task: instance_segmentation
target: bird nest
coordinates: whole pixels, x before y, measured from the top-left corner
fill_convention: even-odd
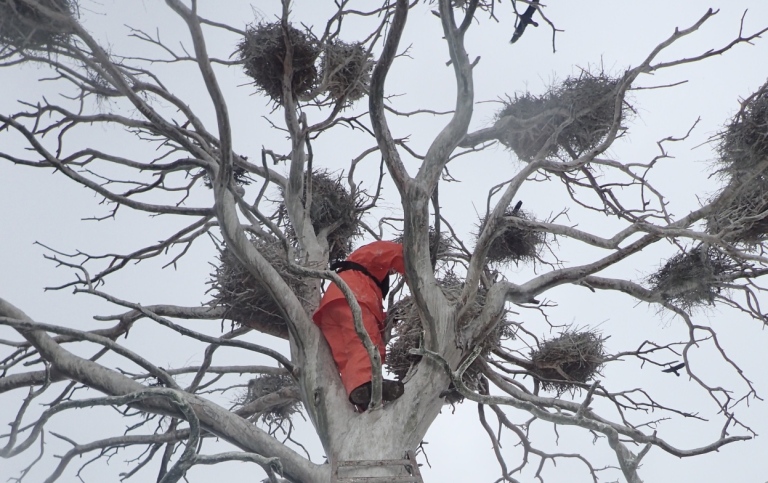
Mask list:
[[[0,45],[8,45],[20,49],[43,50],[55,44],[67,42],[73,31],[68,21],[62,21],[52,20],[43,13],[40,8],[27,4],[20,0],[0,0]],[[72,0],[36,0],[41,6],[72,18],[76,15],[78,4]]]
[[[738,177],[740,174],[752,172],[757,165],[768,159],[768,82],[755,93],[742,103],[742,108],[719,135],[718,150],[722,171],[729,175]]]
[[[491,263],[502,265],[512,263],[525,263],[535,261],[538,257],[546,241],[546,234],[540,231],[512,226],[507,226],[494,238],[488,249],[486,260]],[[505,217],[514,217],[524,220],[534,220],[533,214],[520,210],[515,211],[511,206],[505,212]],[[484,217],[479,220],[477,237],[482,233],[488,218]]]
[[[402,381],[421,359],[421,356],[411,354],[411,350],[419,348],[423,337],[423,324],[412,296],[406,296],[391,307],[387,313],[385,324],[394,328],[393,337],[388,346],[385,365],[389,373],[395,375],[396,379]],[[504,341],[515,338],[514,332],[510,325],[506,323],[506,309],[498,316],[498,320],[493,330],[482,343],[483,348],[480,355],[485,356]],[[449,272],[438,283],[443,292],[451,303],[457,303],[464,285],[453,273]],[[479,365],[473,364],[465,371],[462,380],[471,390],[477,390],[483,376],[480,371]],[[471,320],[478,316],[485,304],[486,290],[481,288],[478,293],[474,304],[465,316],[464,320]],[[460,402],[463,398],[458,392],[452,391],[445,396],[446,402],[452,403]]]
[[[678,254],[668,260],[662,268],[648,278],[648,282],[654,291],[658,292],[666,299],[688,310],[694,307],[706,304],[712,304],[716,296],[721,291],[721,282],[720,277],[732,271],[736,268],[732,260],[720,251],[712,247],[698,246],[690,251]]]
[[[345,259],[352,249],[351,240],[360,233],[359,220],[360,197],[352,194],[347,190],[342,181],[342,175],[334,176],[327,171],[318,169],[314,171],[311,177],[311,195],[310,216],[315,234],[324,229],[329,229],[327,237],[331,261]],[[290,223],[285,204],[281,203],[278,209],[278,223],[285,227],[287,233],[293,238],[297,237]],[[305,172],[304,183],[304,194],[302,202],[306,204],[306,195],[308,187],[308,179]]]
[[[244,65],[245,73],[254,80],[256,86],[274,101],[279,102],[283,97],[284,60],[286,56],[286,43],[281,22],[253,24],[247,28],[243,39],[238,45],[236,53]],[[292,49],[292,66],[291,89],[293,94],[299,96],[307,94],[316,86],[318,75],[316,61],[320,53],[318,42],[310,32],[305,32],[289,25],[287,31],[287,37]]]
[[[249,381],[247,391],[243,393],[236,404],[241,407],[253,402],[265,396],[275,393],[280,390],[286,388],[291,387],[296,385],[290,376],[262,374],[257,376]],[[267,411],[256,414],[256,420],[264,423],[268,425],[275,425],[279,426],[285,421],[290,419],[292,415],[300,411],[301,402],[298,400],[293,400],[271,406]]]
[[[723,240],[733,243],[742,243],[753,246],[760,244],[768,239],[768,179],[761,175],[751,179],[738,188],[739,192],[735,197],[731,197],[723,203],[716,198],[714,202],[715,209],[707,219],[707,232],[721,236]],[[729,187],[740,181],[732,180]]]
[[[557,337],[543,342],[531,354],[532,373],[537,377],[543,391],[553,391],[560,395],[590,381],[599,374],[605,360],[604,343],[605,339],[596,331],[588,330],[584,331],[568,330]]]
[[[584,73],[578,77],[568,77],[562,83],[553,86],[543,95],[537,96],[527,92],[509,99],[497,114],[496,126],[503,125],[503,130],[499,135],[498,140],[513,151],[519,159],[530,163],[541,151],[544,158],[571,159],[597,147],[613,127],[614,123],[616,97],[615,92],[620,80],[603,74],[595,75]],[[622,107],[619,122],[625,117],[625,111]]]
[[[338,101],[345,100],[348,105],[363,97],[368,91],[374,62],[371,55],[363,44],[358,42],[348,43],[337,40],[326,45],[323,53],[322,64],[323,81],[327,87],[327,91],[332,98]]]
[[[224,306],[226,310],[223,317],[245,326],[253,327],[263,331],[265,327],[269,333],[287,336],[287,324],[277,304],[267,288],[249,272],[228,248],[222,247],[219,253],[219,263],[216,267],[210,282],[213,299],[208,304],[215,307]],[[310,287],[306,280],[291,273],[288,269],[288,265],[282,245],[278,239],[253,239],[252,243],[263,257],[269,262],[300,300],[306,300]]]
[[[442,260],[449,256],[453,252],[455,247],[452,239],[445,232],[441,232],[437,242],[437,260]],[[435,243],[436,230],[430,225],[428,234],[430,253]],[[404,244],[404,234],[400,234],[391,241],[401,244]]]

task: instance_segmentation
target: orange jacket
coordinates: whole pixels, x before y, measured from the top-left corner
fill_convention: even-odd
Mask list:
[[[403,253],[403,248],[401,244],[388,241],[375,241],[352,252],[346,260],[357,263],[365,267],[377,280],[381,280],[393,270],[401,274],[405,273]],[[362,272],[355,270],[346,270],[339,274],[353,292],[358,303],[365,306],[372,312],[379,323],[383,321],[384,317],[382,295],[381,290],[369,276]],[[332,283],[325,293],[313,317],[316,324],[320,318],[320,314],[326,305],[338,299],[345,300],[344,295],[338,287]]]

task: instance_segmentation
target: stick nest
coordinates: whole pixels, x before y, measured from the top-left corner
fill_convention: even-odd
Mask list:
[[[715,211],[707,218],[707,228],[710,233],[721,234],[727,242],[757,245],[767,240],[768,230],[768,180],[765,173],[766,168],[759,165],[768,159],[768,82],[755,93],[742,103],[742,108],[718,137],[718,152],[721,171],[729,180],[728,186],[714,199]],[[722,202],[723,192],[729,192],[735,189],[737,193]]]
[[[322,65],[323,78],[329,94],[335,101],[345,100],[348,105],[357,100],[361,99],[368,91],[371,78],[371,74],[374,64],[373,58],[364,45],[358,42],[348,43],[337,40],[326,45],[322,59]]]
[[[591,330],[582,331],[574,330],[567,330],[557,337],[543,342],[531,354],[532,371],[539,379],[542,390],[556,392],[558,396],[577,387],[574,383],[587,383],[599,374],[605,360],[604,339],[598,332]]]
[[[9,45],[18,49],[45,50],[55,44],[66,43],[73,33],[68,21],[58,21],[49,19],[40,9],[18,0],[0,0],[0,45]],[[73,18],[77,11],[78,4],[72,0],[37,0],[41,6]]]
[[[722,235],[723,240],[733,243],[742,243],[752,246],[756,246],[768,240],[768,180],[763,174],[751,179],[738,188],[738,194],[724,202],[714,199],[715,209],[707,219],[707,229],[709,233]],[[732,180],[729,187],[733,187],[739,180]]]
[[[546,233],[539,231],[535,231],[530,229],[511,226],[507,226],[494,238],[489,247],[486,260],[491,263],[502,265],[513,263],[525,263],[534,261],[539,258],[540,253],[546,242]],[[519,210],[515,213],[513,207],[508,207],[505,213],[505,217],[514,217],[525,220],[536,220],[531,213]],[[487,217],[482,217],[479,222],[476,238],[482,233],[486,223]]]
[[[245,268],[229,249],[222,247],[219,252],[219,263],[216,267],[210,282],[214,299],[208,303],[212,306],[223,306],[227,309],[223,317],[239,324],[258,328],[271,325],[275,326],[276,332],[287,331],[287,325],[274,299],[265,286],[252,275]],[[306,280],[289,272],[288,265],[281,242],[276,239],[253,239],[252,243],[263,257],[270,263],[300,300],[307,300],[310,287]]]
[[[527,92],[509,99],[497,114],[496,124],[504,123],[504,130],[497,139],[513,151],[520,160],[531,162],[541,150],[544,158],[573,159],[598,146],[609,132],[614,123],[616,95],[615,91],[621,79],[608,77],[604,74],[595,75],[584,73],[578,77],[568,77],[562,83],[553,86],[543,95],[537,96]],[[622,107],[618,122],[622,121],[625,116],[625,111]]]
[[[718,150],[722,171],[733,177],[752,172],[758,164],[768,159],[768,82],[755,93],[742,103],[742,108],[719,135]]]
[[[286,45],[282,27],[280,22],[262,23],[249,26],[243,39],[238,45],[236,53],[244,65],[245,73],[254,80],[255,86],[275,102],[279,102],[283,97],[284,60],[286,55]],[[316,61],[321,51],[318,42],[310,32],[305,32],[289,25],[287,36],[293,51],[291,85],[292,93],[297,96],[307,95],[316,85],[318,76]]]
[[[727,255],[712,247],[698,246],[690,251],[678,254],[668,260],[660,270],[648,278],[648,282],[654,291],[658,291],[666,299],[687,310],[697,306],[713,303],[716,296],[721,290],[720,276],[732,271],[737,268],[731,259]]]
[[[438,240],[437,241],[437,259],[440,260],[444,259],[454,251],[455,247],[453,241],[446,232],[441,232]],[[429,240],[430,254],[435,242],[436,230],[430,225],[428,235]],[[404,244],[404,234],[400,234],[391,241],[401,244]]]
[[[391,323],[393,329],[393,337],[388,346],[385,366],[390,374],[394,374],[397,379],[402,381],[410,371],[421,360],[421,356],[414,355],[409,352],[413,349],[418,349],[423,338],[423,324],[412,296],[406,296],[400,300],[389,309],[385,322],[388,327]],[[506,310],[499,315],[495,327],[482,344],[483,349],[480,355],[485,356],[495,348],[501,346],[502,342],[514,338],[514,332],[510,325],[506,323]],[[448,299],[452,303],[457,303],[464,285],[452,272],[448,272],[444,278],[437,281],[439,285]],[[473,364],[465,372],[462,379],[470,389],[477,390],[483,377],[477,364]],[[472,320],[480,314],[484,305],[487,291],[481,287],[478,293],[473,306],[466,315],[464,320]],[[460,403],[463,398],[457,391],[445,396],[446,403]]]
[[[359,210],[361,203],[360,197],[350,193],[342,182],[342,175],[335,176],[325,170],[318,169],[313,172],[311,178],[311,196],[310,215],[315,233],[319,233],[323,229],[330,229],[327,236],[331,260],[337,260],[344,259],[352,250],[351,240],[360,234],[359,215]],[[296,234],[290,223],[285,204],[281,203],[278,212],[278,223],[285,227],[289,236],[295,238]],[[306,172],[304,178],[304,191],[302,202],[306,205],[308,180]]]
[[[244,406],[263,397],[276,392],[282,389],[296,385],[294,381],[288,376],[263,374],[257,376],[248,382],[248,389],[240,398],[237,402],[237,405]],[[268,411],[258,414],[257,419],[269,425],[275,424],[279,425],[286,420],[290,420],[291,416],[300,411],[300,401],[295,400],[272,406]]]

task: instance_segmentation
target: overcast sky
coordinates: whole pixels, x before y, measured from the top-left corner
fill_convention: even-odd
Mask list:
[[[552,53],[552,32],[545,23],[529,29],[518,43],[509,45],[512,29],[508,2],[497,4],[499,24],[484,18],[468,32],[467,49],[471,59],[481,56],[474,73],[477,107],[470,129],[483,128],[492,122],[499,98],[528,90],[539,94],[552,82],[586,69],[617,75],[637,64],[677,27],[689,27],[710,8],[721,9],[703,28],[664,53],[661,60],[688,57],[725,45],[738,34],[742,14],[746,34],[768,26],[768,1],[608,1],[547,2],[546,14],[560,30]],[[127,252],[171,234],[180,223],[168,217],[153,218],[121,208],[113,221],[80,221],[109,213],[99,197],[58,174],[0,163],[0,295],[37,320],[81,328],[101,327],[91,316],[121,313],[121,309],[70,291],[44,292],[42,288],[68,282],[75,274],[42,258],[47,251],[35,241],[62,251]],[[678,87],[638,91],[631,95],[638,114],[629,122],[628,136],[615,144],[608,154],[624,162],[647,162],[659,153],[656,141],[668,136],[682,136],[701,118],[688,140],[668,147],[674,158],[662,161],[652,179],[669,198],[671,212],[680,217],[716,193],[721,181],[711,176],[715,155],[707,141],[738,110],[739,100],[755,91],[767,78],[768,39],[739,46],[719,57],[637,81],[647,87],[687,81]],[[425,108],[443,112],[454,107],[454,81],[438,20],[424,4],[411,11],[402,46],[411,45],[407,55],[398,59],[385,87],[399,111]],[[546,297],[559,305],[549,313],[556,323],[598,328],[609,337],[608,351],[634,350],[644,339],[681,340],[687,332],[680,320],[617,295],[592,294],[586,290],[569,288],[549,292]],[[464,403],[453,412],[448,406],[426,436],[426,454],[432,467],[422,469],[427,481],[492,482],[500,474],[487,437],[478,424],[476,404]],[[175,268],[160,269],[169,259],[147,261],[115,275],[104,288],[118,297],[143,304],[197,305],[209,299],[205,293],[216,251],[207,238],[194,246]],[[673,419],[658,425],[659,435],[680,448],[698,447],[717,439],[722,425],[705,393],[685,377],[677,378],[630,362],[609,365],[602,379],[612,391],[647,385],[664,404],[699,411],[709,422]],[[162,54],[129,37],[128,26],[159,32],[168,45],[189,44],[182,22],[160,1],[81,0],[82,21],[117,54],[146,56]],[[763,436],[752,441],[730,445],[713,454],[679,461],[654,447],[639,473],[648,482],[710,481],[763,482],[768,476],[767,444]],[[495,146],[479,154],[460,158],[450,165],[451,174],[461,182],[441,186],[442,207],[460,233],[468,234],[485,208],[488,188],[514,175],[520,164],[511,152]],[[232,117],[236,152],[256,158],[262,146],[284,153],[289,149],[283,134],[270,129],[264,115],[280,123],[281,116],[250,85],[239,67],[217,68]],[[761,396],[768,394],[768,377],[763,369],[768,336],[758,323],[734,312],[709,309],[696,313],[696,322],[716,329],[726,350],[752,380]],[[614,233],[617,223],[571,208],[560,183],[530,183],[519,192],[526,208],[542,219],[570,207],[570,222],[601,236]],[[202,359],[201,349],[145,322],[136,327],[125,344],[164,366],[194,364]],[[0,110],[5,114],[19,110],[18,101],[56,100],[61,84],[36,82],[49,72],[34,65],[1,71]],[[596,466],[616,464],[605,440],[596,442],[583,430],[557,429],[539,421],[532,427],[536,445],[552,450],[559,433],[559,451],[589,454]],[[163,80],[214,130],[211,105],[192,66],[156,65]],[[315,163],[334,171],[346,168],[351,158],[375,143],[358,132],[341,132],[315,143]],[[240,2],[200,1],[203,16],[240,27],[261,17],[271,21],[280,1]],[[54,426],[81,442],[122,431],[121,421],[110,410],[73,414]],[[117,150],[125,145],[135,157],[151,157],[153,147],[137,144],[133,137],[115,130],[96,128],[75,133],[70,151],[87,145]],[[396,137],[410,136],[411,147],[423,153],[447,118],[420,116],[391,122]],[[253,465],[231,463],[190,470],[189,481],[252,482],[259,469]],[[715,361],[711,345],[704,344],[691,358],[712,384],[727,386],[742,395],[745,389],[722,362]],[[640,281],[676,251],[675,246],[663,245],[613,270],[612,275]],[[322,32],[328,2],[298,0],[292,18]],[[118,473],[129,468],[122,453],[107,466],[97,463],[83,472],[88,482],[118,482]],[[588,474],[578,464],[547,462],[545,481],[588,481]],[[768,404],[758,401],[738,413],[758,434],[768,433]],[[207,41],[214,56],[226,58],[235,50],[236,36],[214,31]],[[567,243],[553,247],[567,264],[586,261],[595,254]],[[270,363],[236,351],[220,350],[214,364]],[[530,322],[527,329],[543,337],[551,333],[540,317],[522,312],[516,320]],[[385,184],[383,215],[397,215],[399,202],[393,185]],[[373,187],[379,161],[372,158],[358,168],[358,178]],[[306,424],[299,432],[316,462],[322,462],[322,450]],[[30,449],[28,457],[0,465],[0,477],[11,477],[35,456]],[[509,465],[517,466],[520,452],[509,433],[502,441]],[[350,22],[340,38],[350,41],[364,34],[365,26]],[[0,147],[22,153],[18,138],[0,132]],[[13,414],[19,396],[0,397],[0,414]],[[29,479],[36,483],[57,463],[47,457]],[[532,274],[533,267],[511,268],[507,276],[520,283]],[[190,207],[211,203],[211,192],[200,190],[187,203]],[[217,334],[218,323],[191,322],[195,329]],[[151,468],[134,481],[150,481],[157,472]],[[510,409],[512,421],[523,422],[528,416]],[[418,161],[405,158],[409,171],[416,172]],[[227,451],[226,444],[205,446],[210,451]],[[607,482],[621,477],[617,471],[606,473]],[[15,338],[8,330],[0,330],[0,338]],[[534,466],[520,481],[532,481]],[[67,448],[49,439],[50,448]],[[377,3],[361,1],[359,9]],[[74,481],[72,472],[60,481]]]

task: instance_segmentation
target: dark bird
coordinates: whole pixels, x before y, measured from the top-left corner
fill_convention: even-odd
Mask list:
[[[515,43],[523,34],[526,28],[529,24],[535,26],[533,27],[538,27],[538,23],[532,19],[533,15],[536,11],[539,0],[533,0],[523,14],[519,16],[519,22],[509,43]]]
[[[686,364],[684,362],[678,364],[663,370],[662,371],[662,372],[667,373],[673,373],[677,376],[679,377],[680,375],[678,371],[684,368]]]

